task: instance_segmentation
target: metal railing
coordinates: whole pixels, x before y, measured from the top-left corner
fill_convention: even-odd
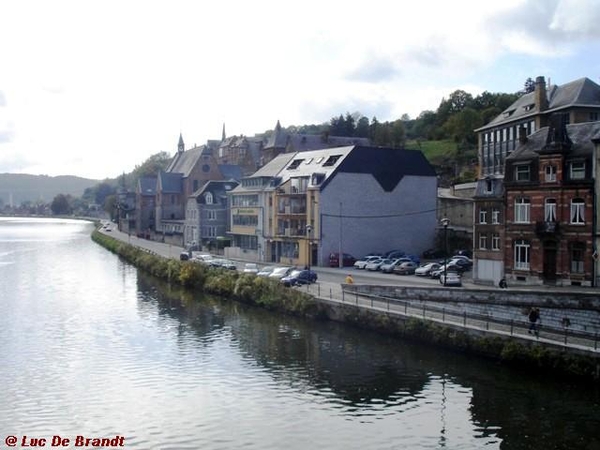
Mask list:
[[[317,297],[376,311],[407,317],[413,317],[465,328],[530,339],[541,340],[555,344],[597,352],[600,346],[600,336],[598,331],[588,332],[570,329],[568,326],[558,327],[537,323],[535,333],[530,328],[529,320],[509,319],[496,318],[490,315],[480,314],[427,304],[420,302],[378,295],[360,293],[356,290],[347,288],[334,289],[333,285],[323,289],[320,284],[302,286],[306,291]]]

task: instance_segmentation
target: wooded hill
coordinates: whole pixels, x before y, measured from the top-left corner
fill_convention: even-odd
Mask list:
[[[61,194],[70,195],[74,197],[81,197],[86,189],[97,185],[101,181],[73,176],[54,176],[4,173],[0,175],[0,206],[8,205],[12,202],[13,205],[20,205],[25,202],[30,202],[34,204],[39,201],[46,203],[50,203],[56,195]]]

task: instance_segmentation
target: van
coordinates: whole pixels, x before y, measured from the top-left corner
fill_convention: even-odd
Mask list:
[[[353,266],[356,261],[356,260],[353,256],[349,254],[343,253],[343,266],[345,267],[349,267]],[[329,267],[339,267],[339,253],[331,253],[329,256]]]

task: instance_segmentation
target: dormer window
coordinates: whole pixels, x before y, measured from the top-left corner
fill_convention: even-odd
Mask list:
[[[557,170],[556,166],[551,165],[547,165],[545,168],[545,181],[548,182],[556,182],[557,178]]]
[[[527,165],[523,164],[520,164],[515,166],[515,181],[519,182],[523,182],[530,181],[530,167],[527,163]]]
[[[530,111],[534,109],[533,108],[535,107],[535,104],[529,104],[524,106],[523,105],[523,109],[526,111]]]
[[[492,179],[489,179],[489,178],[485,180],[485,193],[489,193],[488,194],[493,192],[493,184]]]
[[[213,196],[211,192],[206,192],[204,196],[206,205],[210,205],[213,204]]]

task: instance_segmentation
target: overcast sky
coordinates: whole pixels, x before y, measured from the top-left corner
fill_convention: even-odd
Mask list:
[[[68,174],[100,179],[128,172],[158,151],[175,152],[180,131],[188,147],[221,137],[223,123],[228,135],[253,135],[273,128],[278,119],[283,126],[322,123],[347,112],[357,112],[380,121],[394,120],[406,112],[412,119],[425,110],[435,110],[442,99],[458,88],[476,95],[482,92],[515,92],[522,88],[526,78],[542,75],[559,85],[585,76],[600,84],[600,0],[505,0],[501,2],[448,0],[391,1],[387,0],[306,0],[299,2],[256,0],[195,1],[191,0],[101,0],[5,0],[0,3],[0,172],[58,175]]]

